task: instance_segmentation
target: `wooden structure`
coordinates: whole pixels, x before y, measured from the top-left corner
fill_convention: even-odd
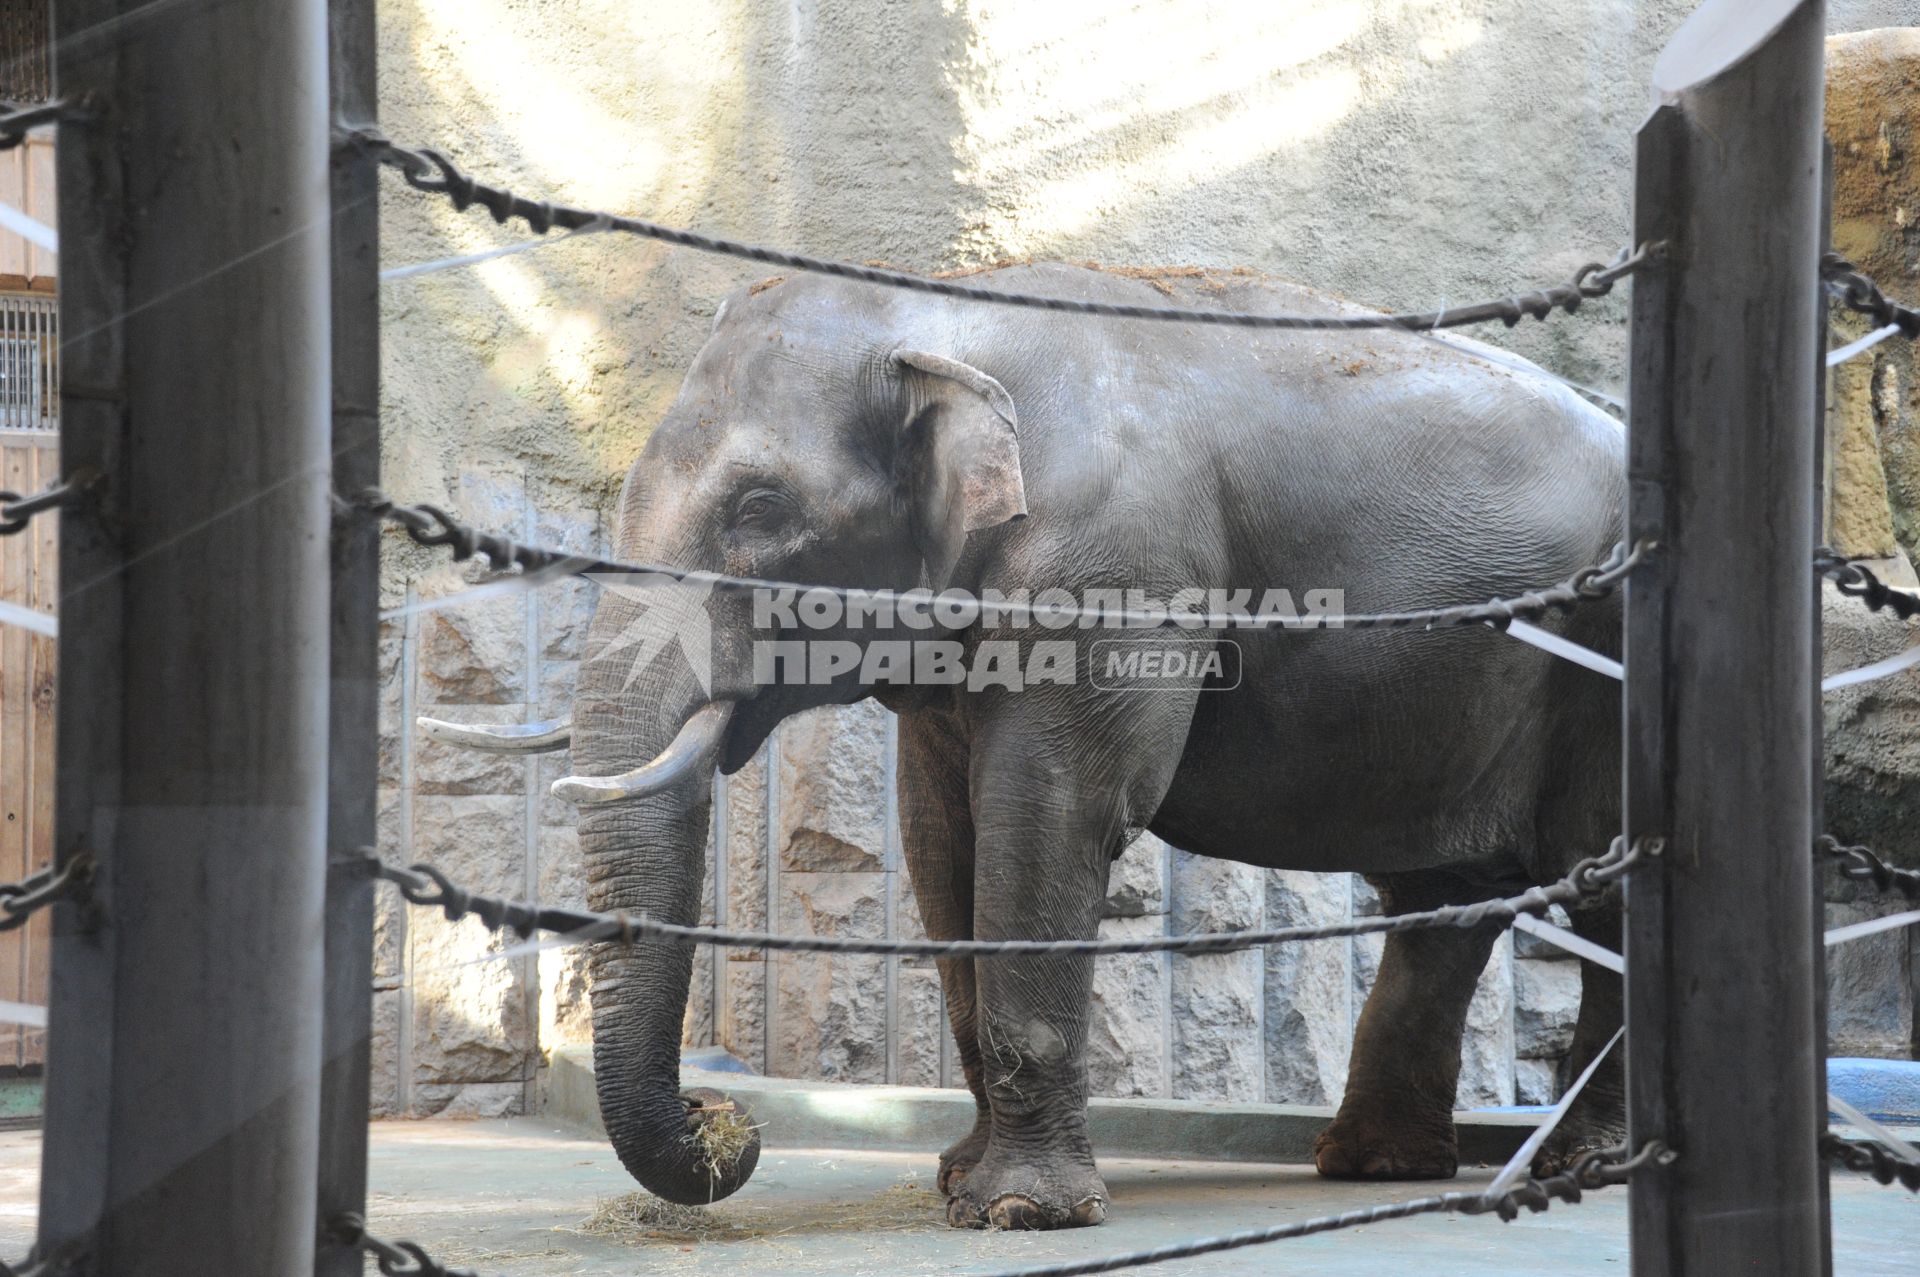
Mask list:
[[[1629,535],[1659,547],[1628,588],[1624,822],[1629,837],[1662,836],[1666,852],[1628,881],[1627,964],[1629,1107],[1633,1146],[1661,1139],[1679,1156],[1636,1175],[1631,1194],[1634,1277],[1677,1277],[1762,1272],[1819,1275],[1829,1264],[1817,1138],[1826,1125],[1819,993],[1822,967],[1813,860],[1819,666],[1817,583],[1809,566],[1817,532],[1821,337],[1823,0],[1709,0],[1678,31],[1654,69],[1661,104],[1638,133],[1634,241],[1666,244],[1664,263],[1634,280],[1629,431]]]
[[[322,1234],[314,1262],[315,1277],[360,1277],[365,1263],[360,1247],[325,1226],[331,1219],[365,1214],[371,1057],[375,882],[350,867],[362,850],[377,845],[378,653],[380,573],[378,524],[337,524],[332,545],[329,671],[327,848],[329,857],[324,926],[324,1009],[317,1195]],[[350,153],[335,156],[331,172],[332,484],[337,493],[357,493],[380,483],[379,169]],[[328,0],[332,119],[375,119],[377,33],[375,0]]]
[[[56,288],[57,256],[8,229],[0,229],[0,489],[28,495],[54,482],[59,474]],[[0,614],[0,880],[16,880],[49,864],[53,856],[55,639],[22,626],[16,613],[12,623]],[[51,616],[57,609],[57,520],[43,517],[22,535],[0,539],[0,611],[23,609]],[[0,96],[19,101],[40,100],[47,89],[47,0],[0,0]],[[0,155],[0,203],[50,227],[56,218],[54,139],[43,131]],[[47,1003],[50,919],[36,916],[25,927],[0,933],[0,1000],[38,1006]],[[0,1026],[0,1122],[38,1114],[37,1076],[45,1063],[46,1031],[30,1026]]]
[[[0,880],[17,881],[51,863],[53,852],[54,678],[55,640],[0,615]],[[20,535],[0,538],[0,603],[51,616],[57,609],[57,521],[41,517]],[[40,1006],[47,1004],[50,917],[41,913],[19,929],[0,933],[0,1000]],[[49,485],[58,475],[57,436],[50,432],[0,430],[0,490],[29,494]],[[6,1081],[36,1074],[45,1060],[45,1032],[26,1025],[0,1026],[0,1119],[38,1107],[3,1094]]]
[[[330,265],[328,37],[325,0],[195,6],[189,15],[142,21],[148,0],[62,0],[56,15],[56,78],[62,93],[87,102],[88,121],[59,130],[62,360],[62,467],[103,477],[94,501],[61,511],[61,601],[56,864],[92,857],[91,901],[55,907],[44,1162],[39,1240],[55,1271],[133,1277],[310,1273],[315,1259],[328,771]],[[120,39],[80,38],[140,22]]]
[[[52,227],[56,221],[55,142],[50,134],[42,133],[30,136],[22,145],[0,153],[0,203],[23,213],[46,226]],[[15,233],[0,231],[0,292],[34,292],[51,296],[54,292],[58,257],[46,248],[34,245]]]

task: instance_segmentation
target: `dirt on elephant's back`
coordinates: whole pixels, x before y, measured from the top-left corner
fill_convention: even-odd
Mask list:
[[[1246,266],[1216,267],[1193,265],[1140,265],[1106,264],[1091,259],[1066,260],[1062,264],[1145,282],[1168,298],[1176,296],[1176,282],[1184,282],[1206,293],[1223,293],[1231,282],[1252,280],[1275,283],[1291,283],[1276,276],[1270,276]],[[955,280],[1016,267],[1036,265],[1034,258],[996,260],[992,262],[931,272],[930,279]]]
[[[708,1207],[675,1205],[641,1191],[602,1201],[578,1231],[589,1235],[639,1245],[653,1243],[728,1242],[785,1236],[847,1232],[897,1232],[945,1227],[945,1201],[939,1194],[913,1180],[886,1187],[867,1198],[833,1203],[799,1202],[784,1206],[732,1202]]]

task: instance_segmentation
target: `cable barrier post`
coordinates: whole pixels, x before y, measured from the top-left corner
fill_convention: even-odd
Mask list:
[[[137,1277],[310,1273],[314,1267],[328,745],[329,327],[328,44],[326,0],[172,6],[133,0],[63,0],[56,8],[56,83],[82,114],[62,124],[58,152],[64,465],[93,467],[103,478],[90,505],[62,512],[57,855],[95,857],[92,899],[58,905],[53,954],[40,1249],[59,1273]]]
[[[1634,1277],[1822,1271],[1826,1265],[1816,1138],[1825,1123],[1813,1026],[1820,967],[1811,908],[1813,701],[1806,686],[1816,659],[1806,556],[1815,542],[1816,298],[1820,285],[1824,6],[1821,0],[1709,0],[1685,22],[1654,67],[1659,105],[1637,134],[1635,240],[1666,243],[1663,265],[1636,280],[1632,319],[1629,538],[1657,543],[1628,588],[1624,780],[1628,836],[1664,836],[1664,854],[1627,884],[1628,1101],[1633,1144],[1662,1139],[1679,1156],[1638,1176],[1630,1196]]]
[[[361,1277],[365,1250],[345,1237],[335,1221],[366,1213],[375,883],[353,866],[358,849],[377,842],[379,528],[345,515],[335,519],[332,547],[327,844],[329,865],[324,924],[324,1003],[318,1168],[319,1245],[315,1277]],[[337,147],[331,163],[332,478],[335,491],[355,492],[379,485],[379,170],[351,148]],[[333,120],[376,117],[376,0],[327,0]]]

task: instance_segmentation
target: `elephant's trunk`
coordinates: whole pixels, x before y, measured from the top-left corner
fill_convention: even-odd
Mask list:
[[[597,1088],[604,1124],[623,1166],[652,1194],[680,1204],[702,1204],[727,1197],[745,1183],[758,1160],[759,1136],[714,1093],[680,1091],[679,1056],[693,957],[690,947],[664,942],[595,944],[589,958]],[[697,923],[713,776],[709,757],[681,783],[629,801],[582,806],[578,825],[593,909],[637,913],[683,925]],[[686,678],[648,677],[629,689],[627,662],[588,659],[576,695],[573,742],[575,768],[582,776],[614,776],[668,750],[705,699]]]

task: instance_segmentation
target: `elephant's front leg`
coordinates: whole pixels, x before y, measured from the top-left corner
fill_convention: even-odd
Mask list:
[[[1086,956],[1047,958],[1012,956],[975,959],[978,1049],[989,1110],[989,1138],[978,1165],[950,1191],[948,1222],[965,1227],[986,1223],[1003,1228],[1047,1228],[1096,1224],[1105,1218],[1108,1192],[1096,1169],[1086,1129],[1085,1043],[1094,959]],[[981,938],[1081,938],[1096,935],[1102,884],[1086,866],[1103,855],[1092,847],[1098,834],[1061,818],[1016,838],[1008,829],[995,853],[984,858],[977,887],[975,934]]]
[[[1376,981],[1356,1027],[1345,1094],[1336,1118],[1318,1138],[1314,1158],[1320,1174],[1336,1178],[1387,1179],[1451,1178],[1457,1171],[1457,1146],[1453,1118],[1465,1021],[1475,988],[1501,930],[1497,924],[1470,929],[1428,928],[1387,935]],[[1369,879],[1380,892],[1384,911],[1393,914],[1475,902],[1489,894],[1445,873],[1410,873]]]
[[[898,788],[902,850],[927,936],[937,940],[970,939],[973,925],[974,826],[969,803],[967,747],[944,718],[925,712],[903,716],[900,722]],[[976,1101],[975,1125],[940,1156],[937,1182],[941,1192],[948,1193],[971,1172],[986,1150],[990,1132],[990,1113],[979,1046],[975,971],[971,959],[938,959],[946,1015],[964,1077]]]
[[[1028,722],[1000,726],[976,757],[974,776],[976,851],[974,934],[978,939],[1095,937],[1111,861],[1133,825],[1145,822],[1160,801],[1183,735],[1140,731],[1156,715],[1110,695],[1089,716],[1111,721],[1081,722],[1072,734]],[[1087,956],[984,956],[975,960],[979,1044],[990,1114],[990,1138],[984,1155],[948,1201],[950,1224],[1010,1228],[1056,1228],[1097,1224],[1105,1220],[1109,1200],[1088,1140],[1085,1048],[1094,959]]]

